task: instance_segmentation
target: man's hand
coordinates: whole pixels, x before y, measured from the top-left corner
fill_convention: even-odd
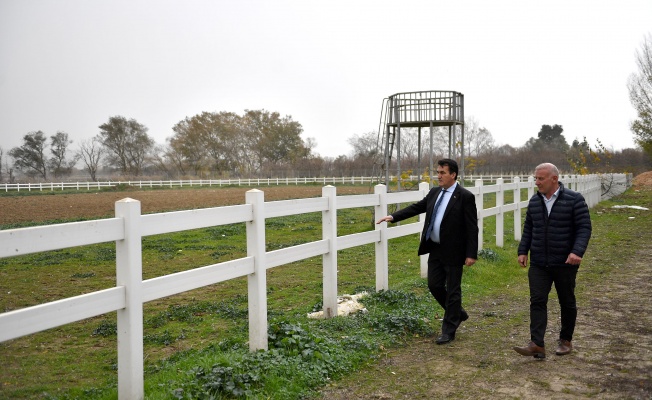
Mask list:
[[[518,258],[518,262],[520,266],[524,268],[527,267],[527,263],[528,257],[527,255],[519,255]]]
[[[470,266],[474,265],[477,260],[473,258],[466,258],[465,261],[465,266]]]
[[[582,260],[582,258],[578,256],[573,253],[570,253],[566,261],[567,264],[573,265],[577,265],[579,266]]]
[[[393,222],[393,217],[390,215],[383,217],[379,219],[376,223],[377,224],[379,224],[383,222]]]

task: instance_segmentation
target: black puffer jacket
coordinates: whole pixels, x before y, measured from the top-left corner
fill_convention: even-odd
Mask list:
[[[559,196],[553,205],[549,216],[543,199],[543,195],[538,192],[530,199],[526,215],[523,233],[518,249],[518,255],[526,255],[530,252],[530,264],[536,266],[563,266],[571,252],[582,258],[588,245],[592,230],[588,206],[581,194],[565,188],[560,181]]]

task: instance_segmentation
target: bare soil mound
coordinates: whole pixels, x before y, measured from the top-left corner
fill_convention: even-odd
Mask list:
[[[636,176],[633,180],[633,186],[637,189],[643,189],[647,190],[652,189],[652,171],[648,171],[640,174]]]

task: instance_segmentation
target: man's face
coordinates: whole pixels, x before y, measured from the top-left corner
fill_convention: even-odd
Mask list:
[[[537,187],[539,192],[547,197],[550,197],[557,190],[558,186],[558,177],[553,175],[549,170],[545,169],[540,169],[535,171],[535,183]]]
[[[449,170],[449,166],[445,166],[438,166],[437,169],[438,183],[441,188],[447,189],[452,186],[455,182],[456,174],[451,174]]]

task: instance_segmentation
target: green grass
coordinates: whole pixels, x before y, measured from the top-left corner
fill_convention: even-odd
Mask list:
[[[321,259],[317,257],[268,270],[268,306],[270,351],[249,353],[247,342],[247,279],[240,278],[145,304],[144,330],[146,395],[148,399],[199,398],[229,398],[246,394],[251,398],[296,399],[309,397],[324,385],[350,372],[362,369],[380,356],[385,348],[404,345],[415,337],[434,335],[440,327],[433,314],[442,312],[429,293],[424,279],[420,277],[419,259],[416,254],[417,234],[389,241],[389,291],[375,293],[374,250],[372,244],[338,252],[338,293],[372,292],[364,302],[369,313],[327,320],[308,320],[306,314],[320,308],[322,298]],[[111,313],[0,344],[0,398],[99,399],[116,399],[117,368],[116,314]],[[0,260],[0,310],[7,311],[115,286],[115,244],[103,244]],[[147,279],[241,257],[246,254],[244,223],[143,238],[143,275]],[[483,250],[477,265],[466,269],[463,284],[464,302],[470,306],[496,298],[527,298],[527,278],[522,269],[515,267],[516,247],[510,215],[505,220],[505,247],[495,248],[495,218],[485,219]],[[623,222],[625,211],[610,210],[609,206],[620,202],[649,206],[651,194],[628,191],[624,196],[599,205],[592,210],[594,233],[590,249],[589,267],[606,272],[625,258],[624,238],[634,246],[643,245],[631,239],[631,229],[649,232],[650,216],[642,212],[636,219]],[[321,214],[312,213],[267,221],[267,251],[321,239]],[[339,211],[338,235],[373,230],[371,209],[353,209]],[[486,309],[486,316],[507,319]],[[485,327],[491,335],[490,317]]]

